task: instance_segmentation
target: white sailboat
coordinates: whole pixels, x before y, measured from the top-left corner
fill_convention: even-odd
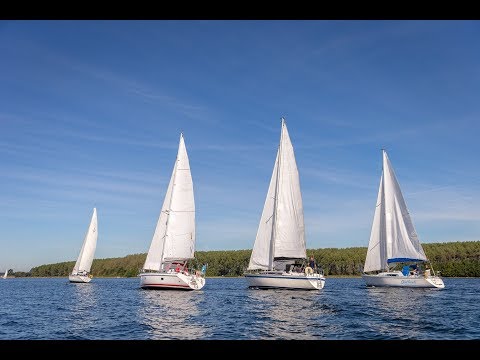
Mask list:
[[[443,289],[445,285],[442,279],[436,275],[428,260],[420,243],[394,172],[386,152],[382,149],[383,157],[383,169],[379,187],[377,201],[364,269],[362,276],[367,286],[388,287],[431,288]],[[402,270],[396,268],[403,265]]]
[[[199,290],[205,286],[205,276],[206,264],[199,270],[189,269],[188,262],[194,259],[195,243],[195,209],[193,185],[188,157],[183,136],[181,133],[177,156],[158,221],[142,271],[139,275],[141,287],[145,289],[166,289]]]
[[[322,273],[309,267],[305,267],[306,253],[306,247],[303,208],[299,177],[293,148],[286,125],[285,121],[282,117],[280,142],[272,175],[254,245],[247,270],[244,275],[250,288],[277,288],[311,290],[318,290],[323,288],[325,284],[325,278]]]
[[[84,239],[82,247],[77,260],[71,274],[69,276],[69,281],[76,283],[87,283],[91,281],[92,277],[90,273],[91,267],[93,260],[97,242],[98,235],[98,231],[97,214],[96,208],[94,208],[91,220]]]
[[[3,277],[5,280],[7,278],[8,274],[8,269],[7,269],[4,274]]]

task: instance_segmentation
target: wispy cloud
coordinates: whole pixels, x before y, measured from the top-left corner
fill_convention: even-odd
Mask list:
[[[320,180],[326,183],[330,183],[334,184],[345,185],[356,188],[362,189],[366,189],[371,190],[372,188],[371,184],[376,184],[378,180],[380,175],[376,176],[372,176],[361,173],[356,173],[348,170],[342,169],[327,169],[319,170],[315,168],[307,168],[302,170],[302,174],[305,176],[312,177]]]
[[[267,131],[271,133],[275,133],[278,134],[278,138],[280,138],[281,123],[281,119],[279,117],[278,120],[277,126],[270,125],[266,125],[267,123],[270,124],[275,124],[274,120],[268,122],[264,121],[258,121],[246,120],[245,123],[253,125],[253,127],[256,127]]]
[[[48,149],[44,147],[33,146],[20,144],[17,142],[0,142],[0,148],[2,153],[7,153],[11,155],[23,155],[31,153],[40,154],[40,153],[45,154],[49,154],[47,153],[54,154],[55,150],[53,147]]]
[[[37,56],[56,66],[58,66],[75,71],[81,74],[101,81],[109,86],[134,95],[144,101],[153,102],[166,107],[169,107],[190,118],[198,120],[210,121],[212,120],[208,117],[209,111],[205,105],[193,104],[183,100],[170,94],[167,94],[147,83],[128,76],[122,75],[113,71],[86,63],[82,63],[64,54],[54,50],[43,43],[31,41],[25,38],[17,37],[16,40],[17,49],[22,48],[31,54],[33,53]]]
[[[421,194],[425,196],[411,198],[409,209],[413,209],[413,213],[415,221],[429,222],[434,221],[440,222],[449,221],[456,221],[477,222],[480,217],[480,205],[477,201],[480,196],[479,192],[476,193],[476,198],[472,198],[471,196],[466,197],[465,194],[457,193],[448,193],[425,194]]]
[[[145,83],[125,76],[120,75],[111,71],[86,64],[80,64],[64,57],[58,57],[59,61],[68,66],[74,70],[95,78],[99,79],[114,87],[118,88],[142,98],[144,101],[153,102],[169,107],[173,108],[177,111],[186,116],[199,120],[205,119],[208,115],[208,109],[204,106],[187,103],[173,96],[162,93]]]
[[[22,151],[51,151],[56,149],[55,141],[63,143],[65,139],[80,139],[94,142],[109,143],[145,147],[168,149],[176,149],[178,146],[178,142],[172,141],[152,141],[152,139],[141,138],[137,135],[135,139],[133,136],[124,136],[116,134],[112,132],[108,135],[98,135],[90,130],[76,129],[68,129],[56,127],[47,124],[46,126],[34,126],[21,128],[22,137],[25,142],[26,136],[30,135],[32,142],[39,142],[48,138],[48,143],[42,142],[42,147],[19,145],[17,141],[5,142],[0,143],[0,145],[7,150],[20,152]],[[45,148],[50,146],[50,150]]]
[[[69,176],[62,172],[57,171],[14,169],[10,168],[5,174],[4,178],[8,178],[23,182],[25,191],[50,191],[54,192],[61,191],[74,192],[85,190],[96,190],[99,194],[110,193],[140,195],[145,195],[159,192],[159,181],[165,185],[167,181],[167,176],[163,176],[155,179],[154,174],[121,174],[117,176],[110,172],[105,173],[100,171],[97,175],[93,169],[89,174],[84,171],[69,171]],[[21,186],[17,181],[17,186]]]

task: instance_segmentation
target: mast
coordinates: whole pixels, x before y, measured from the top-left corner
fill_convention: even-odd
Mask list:
[[[386,227],[386,217],[385,194],[385,149],[382,148],[382,178],[381,190],[382,194],[381,199],[380,224],[380,232],[379,237],[380,241],[379,246],[380,244],[380,254],[388,254],[387,250]],[[384,262],[383,264],[380,264],[382,270],[388,270],[388,262]],[[387,256],[388,261],[388,255]]]
[[[275,247],[276,227],[276,221],[278,205],[278,192],[280,172],[280,166],[282,149],[283,135],[284,118],[282,116],[281,121],[281,134],[279,147],[278,152],[278,159],[276,179],[274,198],[274,206],[272,218],[272,227],[270,243],[270,257],[269,270],[273,270],[274,254]]]
[[[165,232],[162,250],[162,254],[160,260],[160,269],[162,269],[164,256],[166,239],[168,233],[168,229],[170,213],[171,209],[172,201],[174,193],[175,183],[177,172],[177,167],[179,159],[179,154],[177,149],[177,156],[175,162],[173,175],[172,184],[172,192],[169,200],[169,204],[167,209],[166,210],[167,214],[167,218],[165,228]],[[181,133],[180,136],[180,144],[181,142],[183,137],[183,133]],[[179,147],[180,149],[180,145],[179,143]]]

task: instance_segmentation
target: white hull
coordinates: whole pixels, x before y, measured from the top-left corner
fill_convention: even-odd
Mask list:
[[[362,277],[366,283],[367,286],[374,287],[394,287],[417,288],[434,288],[443,289],[445,286],[443,281],[440,277],[436,276],[431,276],[425,277],[421,275],[408,276],[404,276],[403,274],[395,272],[388,273],[381,273],[376,275],[372,275],[362,274]]]
[[[308,275],[301,273],[270,273],[267,272],[263,273],[248,273],[244,274],[250,287],[253,288],[259,288],[263,289],[274,288],[304,290],[318,290],[323,289],[325,282],[325,278],[323,275],[315,274]]]
[[[91,277],[90,277],[87,275],[69,275],[69,281],[73,283],[88,283],[91,281]]]
[[[148,289],[167,289],[190,290],[199,290],[203,288],[205,284],[205,278],[194,274],[188,274],[172,272],[165,272],[161,273],[140,273],[140,280],[141,288]]]

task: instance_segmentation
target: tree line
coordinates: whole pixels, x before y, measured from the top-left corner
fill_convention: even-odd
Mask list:
[[[422,244],[423,248],[435,271],[446,277],[480,277],[480,240],[471,242],[457,242]],[[350,248],[337,248],[307,249],[307,256],[313,255],[317,263],[323,270],[326,276],[361,276],[367,251],[367,247],[352,247]],[[208,264],[206,276],[218,276],[233,277],[242,276],[248,265],[252,250],[226,250],[224,251],[196,251],[195,259],[191,265],[198,269],[204,264]],[[94,259],[91,271],[92,275],[98,277],[134,277],[138,275],[146,259],[146,253],[129,255],[124,257],[100,259]],[[29,272],[15,272],[11,269],[9,275],[20,277],[26,276],[37,277],[67,277],[73,268],[75,261],[70,261],[33,267]]]

